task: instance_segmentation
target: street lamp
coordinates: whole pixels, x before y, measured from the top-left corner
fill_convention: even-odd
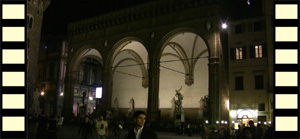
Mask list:
[[[223,29],[227,29],[227,24],[225,23],[223,23],[222,26]]]
[[[205,122],[207,125],[209,123],[207,119]]]

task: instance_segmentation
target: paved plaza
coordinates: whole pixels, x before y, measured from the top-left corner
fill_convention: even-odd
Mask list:
[[[78,135],[79,126],[77,125],[65,125],[59,130],[58,135],[58,139],[81,139],[81,136]],[[200,134],[193,134],[192,138],[186,135],[179,135],[173,132],[160,132],[156,131],[157,135],[158,135],[158,139],[201,139]],[[34,133],[34,129],[35,123],[29,123],[29,139],[35,139],[36,137],[36,133]],[[124,139],[125,135],[127,134],[128,130],[124,129],[121,133],[121,138],[119,139]],[[111,131],[109,133],[109,137],[106,139],[113,139],[113,132]],[[96,139],[96,136],[94,132],[93,133],[93,138],[90,139]]]

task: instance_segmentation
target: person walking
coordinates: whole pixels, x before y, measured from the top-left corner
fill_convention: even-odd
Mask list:
[[[57,139],[57,132],[58,122],[56,117],[54,116],[56,115],[51,115],[49,122],[49,125],[47,129],[48,132],[47,137],[49,139]]]
[[[90,139],[91,136],[92,138],[92,130],[93,128],[89,120],[88,116],[86,116],[83,123],[81,123],[78,133],[79,136],[81,133],[82,139]]]
[[[128,134],[127,135],[126,139],[157,139],[157,137],[156,133],[151,130],[150,128],[144,127],[146,120],[146,115],[144,111],[136,111],[134,114],[134,122],[135,124],[133,129],[129,130]]]
[[[101,119],[97,122],[95,128],[96,126],[96,134],[98,139],[106,139],[106,136],[108,136],[108,126],[107,122],[103,120],[104,118],[101,114],[100,118]]]
[[[37,137],[36,135],[36,139],[45,139],[47,134],[47,128],[49,125],[48,120],[43,110],[41,114],[42,115],[40,115],[36,124],[35,130]]]
[[[122,124],[120,120],[116,120],[114,123],[113,129],[114,135],[114,139],[119,139],[120,137],[121,131],[123,128]]]

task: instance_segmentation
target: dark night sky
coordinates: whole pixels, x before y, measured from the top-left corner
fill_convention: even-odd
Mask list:
[[[51,0],[51,3],[44,13],[44,16],[42,30],[42,35],[66,35],[67,31],[67,24],[73,22],[103,14],[114,11],[127,8],[133,6],[143,3],[150,2],[156,0]],[[225,15],[219,15],[225,17],[225,20],[228,20],[228,18],[235,19],[239,19],[248,16],[254,16],[261,15],[262,11],[256,9],[261,9],[262,3],[260,0],[259,1],[255,0],[251,0],[251,5],[248,5],[246,0],[226,0],[221,7],[227,7],[228,11]],[[219,14],[224,14],[223,12]]]
[[[95,16],[122,9],[137,5],[143,3],[149,2],[155,0],[51,0],[51,3],[44,13],[44,16],[42,30],[42,35],[65,35],[67,30],[67,25],[68,23]]]

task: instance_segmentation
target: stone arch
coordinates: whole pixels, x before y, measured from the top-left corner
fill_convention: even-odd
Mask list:
[[[183,107],[190,114],[189,117],[199,117],[198,111],[199,101],[202,96],[208,95],[209,91],[209,68],[208,68],[210,53],[210,49],[207,42],[201,34],[192,28],[185,27],[172,30],[164,36],[158,44],[157,50],[154,57],[156,58],[154,62],[157,60],[159,64],[160,70],[159,82],[160,82],[158,93],[159,91],[159,108],[161,111],[161,116],[166,118],[167,115],[173,116],[168,109],[174,112],[175,109],[173,108],[172,103],[174,103],[175,91],[179,89],[182,85],[183,89],[182,88],[181,92],[185,98],[185,102],[183,99]],[[167,67],[185,75],[181,75],[174,72],[172,73],[166,74],[166,70],[162,69],[163,61],[173,61],[165,56],[171,56],[175,57],[182,64],[174,64],[173,67],[170,63]],[[175,52],[171,52],[172,48]]]
[[[134,58],[130,58],[124,59],[118,62],[112,69],[112,76],[115,72],[115,70],[119,65],[128,60],[131,60],[137,63],[139,66],[142,72],[142,76],[143,80],[142,85],[145,89],[146,88],[148,87],[148,81],[145,79],[148,79],[148,72],[145,66],[144,65],[142,58],[139,55],[139,54],[134,51],[130,50],[122,50],[118,53],[122,53],[123,51],[123,53],[127,52],[131,54],[131,56],[132,54]]]
[[[112,49],[111,49],[107,59],[106,70],[108,74],[110,83],[107,87],[112,89],[108,92],[109,103],[113,103],[115,99],[117,99],[121,110],[123,115],[125,113],[130,106],[128,103],[132,97],[135,102],[135,108],[147,108],[147,99],[148,95],[147,91],[148,83],[148,52],[142,40],[136,37],[126,37],[116,42]],[[111,106],[116,106],[113,104],[111,104]],[[126,87],[130,85],[130,88]]]
[[[81,59],[89,57],[95,58],[99,62],[103,65],[103,61],[101,53],[96,47],[97,46],[90,45],[86,45],[82,47],[74,52],[73,52],[74,54],[71,59],[70,63],[70,67],[68,71],[70,73],[72,73],[75,69],[76,71],[76,68],[80,62]]]

